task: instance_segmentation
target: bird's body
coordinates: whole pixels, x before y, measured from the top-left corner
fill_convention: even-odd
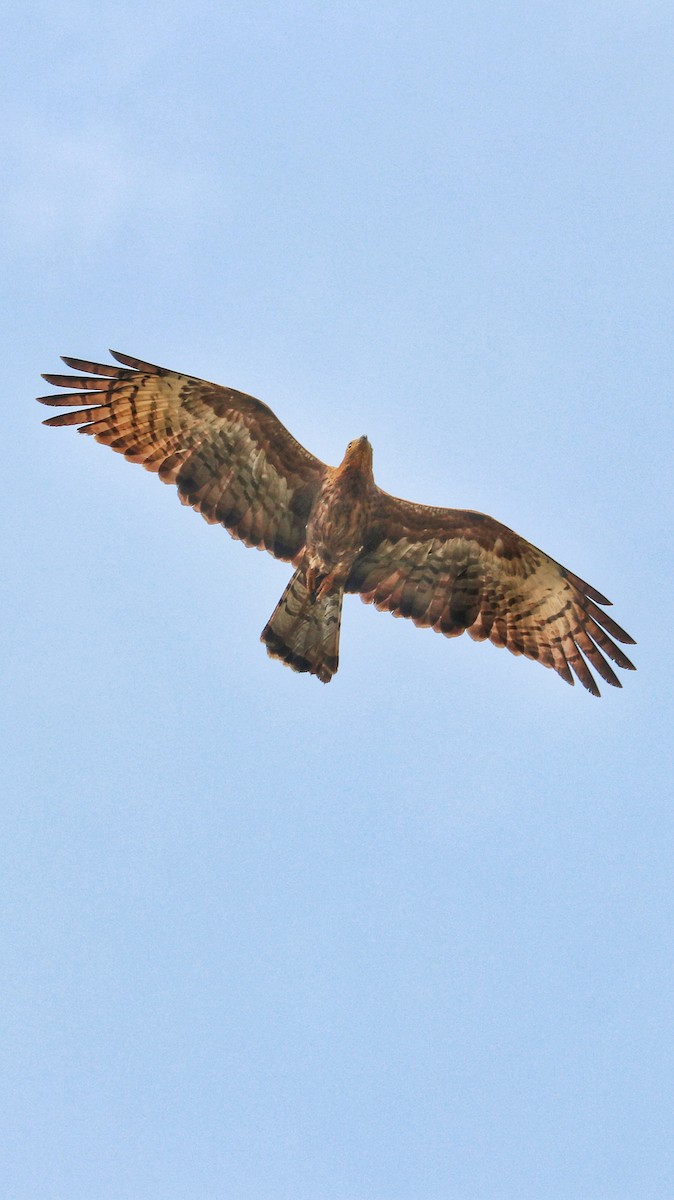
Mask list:
[[[349,444],[341,465],[333,469],[305,451],[263,402],[245,394],[114,353],[121,367],[65,358],[66,363],[87,376],[45,375],[50,384],[75,389],[70,395],[41,397],[42,403],[67,407],[91,399],[91,406],[52,417],[46,425],[74,425],[177,486],[181,500],[199,511],[207,521],[224,525],[234,537],[292,563],[296,570],[262,635],[269,653],[298,671],[310,672],[326,683],[337,669],[342,601],[345,592],[359,593],[364,601],[452,637],[466,631],[476,640],[486,639],[552,667],[570,684],[575,676],[595,695],[600,694],[587,662],[611,685],[621,686],[607,658],[626,670],[634,667],[613,640],[634,641],[600,607],[609,603],[603,595],[505,526],[480,513],[414,504],[383,493],[374,482],[371,445],[364,436]]]
[[[314,501],[307,523],[306,542],[301,555],[301,564],[306,571],[310,591],[324,594],[334,586],[344,586],[356,559],[362,550],[376,498],[376,491],[372,469],[372,452],[367,438],[360,438],[348,446],[344,459],[338,468],[329,468]]]

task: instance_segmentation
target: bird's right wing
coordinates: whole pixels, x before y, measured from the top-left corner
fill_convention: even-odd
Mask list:
[[[88,403],[86,408],[65,412],[45,421],[46,426],[77,425],[82,432],[158,474],[164,482],[176,484],[182,502],[198,510],[208,522],[223,524],[236,539],[291,561],[303,545],[305,524],[314,497],[327,468],[321,461],[303,449],[264,403],[246,394],[112,352],[121,367],[64,357],[65,364],[86,376],[51,374],[43,376],[51,385],[70,389],[70,394],[40,397],[43,404],[66,407]]]

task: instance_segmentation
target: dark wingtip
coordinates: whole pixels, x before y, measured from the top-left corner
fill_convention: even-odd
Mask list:
[[[110,349],[109,353],[116,361],[126,367],[140,372],[163,376],[171,373],[168,369],[135,357]]]
[[[125,366],[138,369],[139,365],[141,366],[145,365],[142,361],[133,356],[128,355],[109,348],[110,355],[119,363]],[[146,364],[149,366],[155,364]]]
[[[587,596],[596,603],[600,604],[605,607],[613,607],[613,602],[595,588],[583,581],[578,581],[582,583],[582,587],[580,590],[584,591]]]
[[[118,351],[109,348],[110,355],[119,363],[125,366],[137,368],[141,360]]]

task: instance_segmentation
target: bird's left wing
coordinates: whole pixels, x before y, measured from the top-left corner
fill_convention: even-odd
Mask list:
[[[85,408],[59,414],[43,423],[53,426],[71,425],[157,474],[164,482],[176,484],[182,502],[195,508],[210,523],[222,523],[234,537],[285,560],[292,560],[303,545],[306,520],[314,496],[327,468],[297,442],[266,405],[249,395],[112,352],[120,367],[64,357],[65,364],[86,376],[45,374],[47,382],[70,390],[69,394],[39,397],[43,404],[66,407],[88,403]]]
[[[379,491],[367,541],[346,583],[346,591],[360,593],[364,601],[452,637],[467,631],[474,640],[486,640],[551,667],[572,685],[575,677],[595,696],[600,693],[586,660],[609,685],[621,686],[607,658],[625,670],[635,667],[612,639],[631,644],[634,640],[598,606],[610,603],[599,592],[505,526],[481,513],[416,505]]]

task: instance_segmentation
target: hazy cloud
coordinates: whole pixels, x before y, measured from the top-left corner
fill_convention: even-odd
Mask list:
[[[191,224],[197,214],[201,220],[214,211],[215,188],[209,186],[202,167],[192,168],[188,162],[149,157],[145,146],[142,156],[125,146],[113,128],[98,122],[66,130],[29,119],[8,122],[0,139],[7,183],[0,201],[0,214],[6,235],[18,245],[16,249],[32,249],[42,252],[55,244],[62,246],[72,240],[82,247],[141,224],[150,234],[158,222],[161,226]]]

